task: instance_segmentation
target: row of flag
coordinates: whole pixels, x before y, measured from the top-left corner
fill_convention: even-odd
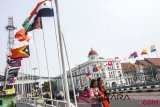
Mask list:
[[[129,57],[130,58],[134,58],[138,57],[138,53],[136,51],[132,53],[131,53]],[[150,50],[151,54],[153,52],[157,52],[156,51],[155,45],[151,45]],[[149,53],[147,49],[143,49],[141,53],[141,55],[147,55]]]
[[[131,53],[128,58],[128,59],[133,58],[134,58],[138,57],[138,53],[136,51],[132,53]],[[141,55],[145,55],[149,54],[149,51],[147,49],[143,49],[141,53]],[[151,45],[150,50],[151,54],[152,52],[156,52],[157,51],[155,47],[155,45]],[[117,60],[119,59],[119,58],[118,56],[113,59]],[[127,60],[126,56],[124,59],[125,60]]]
[[[50,17],[54,16],[53,12],[52,3],[51,5],[51,0],[44,0],[40,2],[36,5],[36,6],[32,11],[29,16],[30,17],[27,17],[23,24],[22,23],[23,28],[16,32],[15,37],[18,41],[22,42],[25,41],[29,42],[31,36],[28,35],[28,32],[33,31],[35,29],[41,29],[43,28],[42,23],[42,17]],[[20,47],[11,49],[11,56],[8,56],[8,61],[7,59],[8,67],[6,69],[8,72],[8,77],[7,79],[8,83],[14,83],[15,81],[15,77],[19,76],[18,75],[18,72],[21,66],[21,60],[24,58],[28,58],[30,56],[29,45],[25,45]]]
[[[30,14],[29,17],[28,16],[22,25],[24,27],[18,31],[15,36],[15,38],[21,42],[24,41],[29,41],[31,37],[31,36],[28,35],[28,31],[29,32],[35,29],[41,29],[43,28],[42,23],[42,17],[53,17],[54,15],[53,9],[52,7],[51,0],[44,0],[40,2],[37,5]]]
[[[102,66],[103,65],[97,66],[95,66],[94,65],[93,70],[89,71],[89,69],[85,74],[85,76],[88,77],[92,74],[91,71],[96,72],[101,71],[104,67],[108,66],[112,66],[113,65],[113,61],[108,61],[107,64],[106,64]],[[129,58],[134,58],[138,57],[138,53],[136,51],[132,53],[131,53],[129,57],[127,58],[131,59]],[[151,45],[150,50],[151,54],[153,52],[157,52],[156,51],[155,45]],[[148,50],[147,49],[143,49],[141,53],[141,55],[145,55],[148,54]],[[113,59],[117,60],[119,59],[119,58],[118,56]]]
[[[88,77],[93,73],[103,71],[105,67],[110,67],[114,64],[113,63],[112,61],[108,61],[107,63],[103,65],[104,64],[100,64],[98,67],[97,65],[93,67],[92,67],[91,71],[88,67],[87,72],[82,72],[85,73],[85,76]]]

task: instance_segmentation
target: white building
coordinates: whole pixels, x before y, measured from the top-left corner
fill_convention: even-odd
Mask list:
[[[125,84],[125,80],[122,72],[120,60],[119,59],[107,58],[99,57],[98,53],[95,50],[91,49],[88,55],[88,61],[85,62],[71,69],[71,70],[73,77],[74,83],[76,88],[80,88],[82,87],[89,86],[90,84],[90,80],[93,78],[102,77],[104,81],[104,85],[107,87],[114,87],[118,86],[123,85]],[[69,72],[67,71],[68,76],[68,80],[69,88],[71,88],[72,87],[71,82],[71,80]],[[62,81],[59,77],[59,79],[57,79],[57,84],[58,82],[59,89],[62,89]],[[89,75],[90,73],[90,77]]]

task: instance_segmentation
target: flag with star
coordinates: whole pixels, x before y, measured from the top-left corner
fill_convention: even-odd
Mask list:
[[[37,17],[50,17],[54,16],[53,9],[51,4],[51,0],[44,0],[40,2],[39,2],[32,12],[31,12],[30,16],[26,19],[22,26],[27,30],[25,31],[29,31],[33,30],[33,29],[35,25],[34,23],[38,21],[40,26],[41,23],[39,22],[41,22],[39,18]]]
[[[17,48],[11,49],[11,51],[12,55],[10,56],[12,59],[17,58],[26,58],[30,56],[29,45],[24,45],[24,46]]]

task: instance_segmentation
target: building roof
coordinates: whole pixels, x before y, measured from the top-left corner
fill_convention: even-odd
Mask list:
[[[135,64],[137,64],[145,66],[149,66],[150,64],[151,63],[156,66],[160,66],[160,58],[144,58],[144,60],[136,60]]]
[[[137,65],[148,66],[150,64],[144,60],[136,60],[135,64]]]
[[[88,55],[89,56],[94,55],[98,55],[98,54],[94,49],[93,51],[92,47]]]
[[[153,64],[157,66],[160,66],[160,58],[146,58],[144,59],[146,62],[149,61]]]
[[[136,64],[126,63],[121,63],[122,68],[123,72],[135,71],[136,70],[135,65]]]

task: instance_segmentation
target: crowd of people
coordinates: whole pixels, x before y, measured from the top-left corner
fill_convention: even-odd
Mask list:
[[[85,87],[83,91],[81,93],[81,91],[77,89],[75,90],[76,94],[76,96],[78,95],[80,96],[76,97],[78,102],[79,98],[80,99],[86,102],[91,104],[91,107],[110,107],[109,96],[109,95],[103,84],[104,84],[102,79],[100,78],[96,78],[98,79],[92,79],[90,83],[90,86],[89,87]],[[74,98],[74,94],[72,89],[68,92],[70,93],[70,97],[71,101],[72,101],[76,100]],[[91,101],[87,102],[87,100],[83,99],[80,98],[85,97],[89,99]]]
[[[83,91],[82,91],[78,89],[79,88],[75,89],[76,97],[77,99],[75,100],[79,101],[80,96],[86,97],[91,101],[89,102],[91,105],[91,107],[110,107],[109,96],[107,93],[107,91],[103,85],[103,80],[100,78],[96,78],[98,79],[92,79],[90,83],[90,86],[85,88]],[[64,99],[64,95],[63,92],[59,91],[61,92],[53,91],[52,94],[49,93],[49,92],[46,93],[44,97],[47,98],[51,98],[51,95],[52,95],[52,98],[58,100],[62,100]],[[72,89],[69,92],[71,101],[75,101],[74,97],[74,93]],[[45,103],[49,103],[51,102],[47,102]]]

